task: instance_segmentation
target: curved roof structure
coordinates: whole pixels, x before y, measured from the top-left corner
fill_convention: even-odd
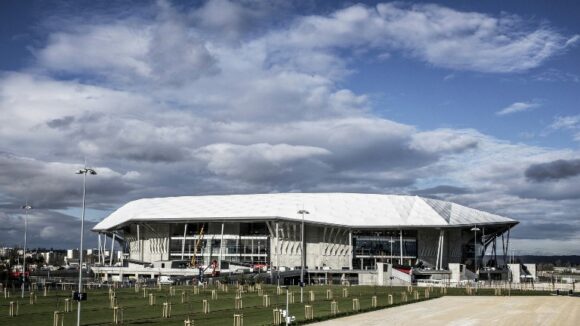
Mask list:
[[[447,227],[479,224],[518,224],[515,220],[449,202],[416,196],[348,193],[278,193],[270,194],[195,196],[140,199],[130,202],[118,209],[95,226],[93,231],[104,231],[114,229],[132,222],[162,222],[222,220],[267,220],[278,219],[299,221],[302,217],[297,211],[304,209],[309,212],[305,217],[306,222],[366,228],[380,227],[384,228],[395,227]]]

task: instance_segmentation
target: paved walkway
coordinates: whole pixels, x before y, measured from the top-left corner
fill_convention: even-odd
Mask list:
[[[521,297],[453,297],[449,296],[422,302],[336,319],[314,324],[318,326],[345,326],[362,325],[366,326],[391,325],[448,325],[459,326],[484,325],[488,326],[511,325],[580,325],[580,298],[576,297],[537,296]]]

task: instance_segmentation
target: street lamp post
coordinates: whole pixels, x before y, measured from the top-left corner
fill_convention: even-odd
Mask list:
[[[303,303],[303,298],[304,278],[304,270],[305,260],[304,249],[305,251],[304,244],[304,215],[310,213],[306,210],[302,209],[297,212],[302,215],[301,238],[301,272],[300,279],[301,299],[301,303]]]
[[[77,300],[78,304],[77,315],[77,326],[80,326],[81,315],[82,287],[82,270],[83,256],[82,258],[83,250],[83,245],[84,223],[85,210],[86,188],[86,178],[87,174],[96,175],[97,173],[96,171],[85,166],[84,168],[77,171],[76,174],[83,174],[83,190],[82,205],[81,222],[80,239],[79,262],[79,270],[78,291],[78,295]]]
[[[477,232],[481,230],[475,225],[472,229],[470,230],[474,232],[474,272],[476,276],[476,281],[478,277],[477,272],[477,249],[476,251],[477,243]],[[476,282],[476,289],[477,287],[477,280]]]
[[[22,276],[21,297],[24,298],[25,285],[26,281],[26,260],[27,238],[27,221],[29,210],[33,207],[27,204],[21,207],[25,210],[24,227],[24,238],[23,259],[23,269]]]

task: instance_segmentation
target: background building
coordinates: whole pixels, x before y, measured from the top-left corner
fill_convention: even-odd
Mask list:
[[[120,240],[127,251],[128,268],[125,273],[140,266],[154,266],[160,269],[183,267],[175,261],[188,262],[194,260],[197,265],[207,266],[215,261],[221,270],[233,270],[242,266],[272,267],[276,270],[291,270],[301,266],[301,226],[304,217],[304,242],[305,264],[310,274],[346,271],[375,271],[380,263],[393,264],[399,269],[407,271],[404,266],[414,267],[416,277],[432,278],[451,277],[452,272],[464,278],[489,266],[485,277],[501,277],[497,254],[505,255],[508,251],[510,229],[519,222],[511,219],[448,202],[415,196],[339,193],[284,193],[278,194],[201,196],[141,199],[128,203],[97,224],[93,230],[101,235]],[[491,258],[484,259],[486,251]],[[101,244],[109,242],[102,239]]]

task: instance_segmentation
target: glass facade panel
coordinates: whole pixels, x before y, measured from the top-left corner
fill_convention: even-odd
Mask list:
[[[224,235],[224,245],[222,255],[222,260],[227,261],[251,264],[265,264],[269,262],[269,238],[266,236],[236,236],[232,239],[233,235]],[[197,259],[198,263],[203,263],[204,257],[206,258],[211,255],[212,259],[219,259],[221,243],[220,239],[211,239],[214,235],[207,235],[210,239],[202,239],[197,254]],[[182,239],[171,239],[170,244],[170,255],[171,259],[179,259],[181,255],[182,245]],[[189,259],[194,254],[196,239],[186,239],[185,243],[184,258]]]
[[[358,231],[353,237],[353,249],[355,257],[359,256],[368,257],[400,257],[401,244],[399,231],[392,231],[370,232]],[[403,256],[408,257],[417,257],[417,248],[416,231],[405,230],[403,233],[403,239],[402,243],[403,249]]]

